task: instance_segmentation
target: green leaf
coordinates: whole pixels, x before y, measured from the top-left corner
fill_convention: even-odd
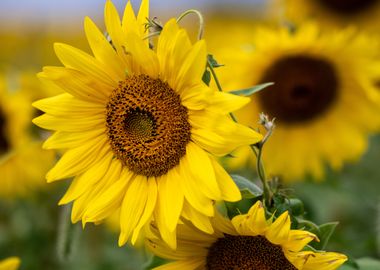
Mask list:
[[[213,55],[209,54],[208,55],[208,61],[211,67],[213,68],[217,68],[225,65],[222,64],[219,64],[216,60]]]
[[[249,180],[242,176],[238,175],[231,175],[232,178],[238,187],[241,192],[243,198],[250,199],[255,198],[262,195],[263,192],[261,188]]]
[[[207,86],[209,86],[211,79],[211,74],[209,70],[207,69],[206,69],[203,75],[202,80]]]
[[[304,207],[303,203],[300,199],[296,198],[292,198],[288,199],[288,200],[292,216],[300,216],[304,214]]]
[[[379,270],[380,268],[380,260],[375,259],[367,257],[365,258],[361,258],[356,260],[357,264],[359,265],[359,269],[366,270]]]
[[[318,249],[323,250],[325,250],[329,240],[333,233],[336,227],[339,223],[337,222],[329,222],[331,223],[326,223],[319,226],[319,232],[318,236],[320,241],[318,244]]]
[[[265,83],[261,84],[245,89],[231,91],[228,93],[231,93],[237,95],[249,96],[264,89],[269,86],[273,85],[275,83],[270,82],[269,83]]]

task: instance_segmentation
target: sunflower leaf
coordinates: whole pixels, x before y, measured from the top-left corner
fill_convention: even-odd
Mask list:
[[[249,96],[266,88],[274,84],[273,82],[268,82],[270,83],[265,83],[261,84],[245,89],[230,91],[229,93],[235,94],[236,95]]]
[[[208,57],[208,61],[212,68],[217,68],[225,65],[222,64],[219,64],[216,60],[212,54],[208,54],[207,59]]]
[[[258,186],[246,178],[242,176],[233,174],[234,175],[231,175],[232,178],[238,187],[241,192],[243,198],[248,199],[256,198],[257,197],[262,195],[263,193],[262,189]]]
[[[359,269],[372,270],[376,270],[380,269],[380,262],[379,260],[367,257],[363,258],[361,258],[356,260],[357,264],[359,265]]]
[[[318,236],[320,241],[318,244],[318,248],[323,251],[326,247],[329,241],[329,240],[333,233],[336,227],[339,223],[337,222],[329,222],[331,223],[326,223],[319,226],[319,232]]]
[[[211,79],[211,74],[209,70],[207,69],[206,69],[203,75],[202,80],[207,86],[209,86]]]

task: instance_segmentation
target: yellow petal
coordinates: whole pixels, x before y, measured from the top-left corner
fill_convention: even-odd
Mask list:
[[[293,252],[298,252],[304,248],[309,242],[314,240],[318,240],[317,236],[307,231],[297,230],[290,230],[289,235],[288,241],[284,245],[285,248]]]
[[[266,237],[270,242],[274,244],[281,245],[287,242],[288,240],[290,229],[291,221],[290,223],[290,218],[287,211],[282,214],[270,225],[266,234]]]
[[[183,207],[183,211],[182,213],[183,217],[190,221],[192,224],[200,230],[205,232],[209,234],[213,234],[214,230],[209,217],[206,216],[197,211],[187,203],[185,202]]]
[[[85,17],[84,26],[87,39],[91,49],[96,59],[100,62],[107,66],[109,76],[115,81],[122,81],[125,77],[125,68],[122,61],[118,56],[116,52],[104,35],[97,27],[89,17]]]
[[[49,183],[56,180],[74,176],[80,174],[84,172],[98,160],[104,156],[108,149],[105,145],[107,143],[105,139],[101,140],[96,140],[90,141],[83,145],[79,147],[68,150],[61,158],[51,170],[47,173],[46,178]]]
[[[197,181],[192,181],[194,180],[190,177],[190,171],[189,173],[190,168],[187,167],[185,162],[182,158],[179,165],[180,174],[179,181],[181,188],[188,203],[198,211],[203,214],[207,216],[213,216],[214,212],[213,201],[205,196],[200,190],[198,184],[197,186]]]
[[[131,179],[133,173],[128,170],[124,170],[119,179],[108,186],[104,191],[91,201],[83,214],[82,220],[84,224],[89,221],[94,222],[101,221],[109,216],[118,209],[119,209],[125,193],[126,187],[128,183]]]
[[[144,212],[141,217],[141,218],[134,231],[133,232],[132,238],[131,240],[132,244],[135,244],[136,240],[138,239],[139,233],[142,227],[146,225],[152,217],[153,216],[153,212],[156,206],[157,200],[157,194],[158,192],[157,187],[157,183],[155,178],[149,178],[148,181],[148,188],[147,193],[150,195],[148,195],[146,204]]]
[[[347,256],[346,256],[342,254],[331,252],[322,252],[318,253],[314,253],[313,255],[309,256],[306,263],[303,268],[303,270],[312,270],[316,269],[321,270],[333,270],[338,269],[346,260],[347,262]]]
[[[0,270],[17,270],[19,267],[21,263],[20,259],[17,257],[10,257],[4,260],[0,261]]]
[[[95,184],[104,176],[109,168],[112,159],[112,155],[108,155],[108,156],[96,163],[81,175],[76,177],[71,183],[69,188],[63,197],[59,202],[59,205],[66,204],[76,199],[86,191],[90,189]]]
[[[82,51],[72,46],[60,43],[55,43],[54,46],[55,52],[57,56],[64,66],[81,72],[102,82],[103,84],[111,86],[117,84],[117,81],[113,80],[111,76],[107,72],[107,67],[98,61],[93,57]]]
[[[160,212],[168,230],[172,231],[176,228],[182,209],[184,200],[184,196],[182,190],[180,189],[179,178],[181,177],[175,169],[171,169],[167,174],[162,176],[157,179],[158,187],[158,201],[157,201]]]
[[[124,197],[121,208],[120,217],[120,225],[121,231],[119,239],[119,246],[124,245],[128,240],[133,231],[136,227],[144,211],[147,199],[148,193],[147,194],[148,187],[147,178],[144,176],[136,175],[134,179],[131,180]]]
[[[68,93],[80,99],[101,104],[105,104],[108,100],[108,96],[117,85],[118,84],[110,85],[105,84],[98,80],[98,78],[89,76],[80,71],[75,70],[70,68],[60,67],[44,67],[42,73],[38,73],[38,77],[43,80],[47,80],[52,82],[61,88]]]
[[[33,119],[33,123],[42,128],[50,130],[64,131],[71,132],[82,132],[92,130],[99,129],[103,130],[105,125],[104,124],[105,120],[104,119],[104,115],[92,115],[86,118],[76,117],[69,118],[63,117],[57,117],[46,114],[45,114]]]
[[[221,191],[222,197],[224,201],[229,201],[233,202],[241,200],[241,194],[239,189],[234,182],[231,177],[225,170],[214,158],[210,158],[214,168],[216,177],[218,184],[219,187]]]
[[[222,195],[215,177],[215,172],[209,157],[207,153],[198,146],[192,142],[189,142],[187,146],[186,153],[185,157],[183,157],[185,163],[190,173],[191,181],[195,181],[199,187],[202,193],[210,199],[217,200],[222,200]]]
[[[166,264],[158,267],[153,268],[153,270],[179,270],[177,269],[186,270],[203,269],[205,268],[198,268],[200,267],[204,264],[205,260],[205,258],[198,258],[196,259],[191,259],[183,261],[180,261],[169,263]]]
[[[39,100],[31,104],[36,108],[51,115],[58,116],[65,116],[70,117],[71,114],[83,116],[83,117],[90,116],[94,114],[105,114],[105,106],[101,104],[97,103],[90,102],[76,98],[68,93],[59,95]]]
[[[187,56],[184,60],[180,68],[178,75],[176,79],[175,88],[179,93],[186,87],[192,86],[196,84],[201,80],[203,75],[206,68],[207,54],[206,45],[204,40],[200,40],[193,46]]]
[[[135,33],[131,32],[127,34],[128,46],[126,50],[128,54],[132,55],[133,61],[138,64],[142,73],[147,75],[153,78],[157,78],[159,73],[159,66],[157,56],[155,52],[147,47],[141,39]]]
[[[106,132],[104,127],[104,129],[98,129],[80,132],[74,132],[76,133],[71,132],[57,131],[44,142],[43,147],[45,149],[63,149],[74,148],[78,147],[82,145],[88,141],[96,139],[98,137],[100,137]]]

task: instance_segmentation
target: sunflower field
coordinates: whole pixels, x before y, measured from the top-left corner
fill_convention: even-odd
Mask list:
[[[0,4],[0,270],[336,270],[380,270],[380,20],[380,0],[213,0],[206,1],[110,0],[54,1],[2,0]]]

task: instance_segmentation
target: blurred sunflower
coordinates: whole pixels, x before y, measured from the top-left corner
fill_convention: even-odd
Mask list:
[[[47,113],[35,119],[34,124],[57,132],[43,144],[46,149],[63,149],[67,150],[55,167],[49,171],[46,178],[49,182],[70,177],[75,177],[60,204],[65,204],[73,201],[72,222],[100,222],[120,208],[120,229],[119,245],[126,243],[131,236],[134,243],[143,225],[154,219],[163,237],[171,246],[175,247],[176,226],[181,216],[190,220],[200,229],[211,232],[204,224],[208,217],[214,215],[213,200],[238,201],[242,196],[230,177],[211,155],[225,155],[240,146],[254,143],[261,139],[261,135],[246,127],[232,122],[227,113],[248,103],[249,99],[215,91],[202,82],[207,56],[204,40],[192,45],[185,30],[179,28],[174,18],[166,24],[159,37],[156,52],[150,49],[148,39],[144,39],[149,1],[143,0],[136,19],[129,1],[121,22],[116,9],[110,1],[105,2],[105,24],[112,43],[108,41],[89,18],[85,18],[85,31],[94,57],[68,45],[55,44],[55,52],[65,67],[45,67],[39,77],[52,81],[68,93],[36,102],[34,106]]]
[[[30,96],[26,93],[25,89],[14,91],[9,91],[8,86],[4,77],[0,77],[0,173],[1,177],[0,182],[1,186],[0,193],[0,197],[12,198],[11,197],[28,195],[31,191],[44,186],[44,176],[54,160],[54,153],[50,151],[48,152],[41,151],[41,143],[32,135],[30,122],[34,115],[34,109],[30,106],[31,101]]]
[[[0,270],[17,270],[19,268],[20,264],[21,263],[19,258],[15,257],[10,257],[1,261],[0,262]]]
[[[284,6],[285,15],[290,19],[296,22],[301,22],[305,19],[310,18],[317,20],[321,25],[329,28],[334,27],[342,27],[354,25],[359,28],[365,30],[377,31],[380,30],[380,23],[377,21],[380,14],[380,0],[276,0],[278,4]]]
[[[214,233],[210,235],[200,231],[190,224],[182,224],[178,226],[178,246],[176,250],[172,250],[158,235],[155,229],[151,229],[153,233],[146,241],[147,248],[157,256],[176,261],[156,268],[158,270],[170,269],[197,270],[231,269],[254,269],[313,270],[331,270],[336,269],[348,259],[345,255],[332,252],[323,252],[303,251],[304,247],[312,240],[318,240],[314,234],[306,231],[290,229],[291,222],[287,211],[273,222],[273,218],[266,219],[264,209],[260,201],[251,207],[248,214],[235,216],[231,221],[217,214],[211,221],[214,228]]]
[[[263,112],[276,119],[276,128],[273,135],[265,146],[264,159],[268,172],[273,175],[279,175],[288,180],[298,180],[308,174],[319,180],[323,176],[325,162],[336,170],[341,168],[344,162],[357,160],[367,148],[369,134],[379,130],[380,121],[379,93],[373,81],[377,78],[379,71],[375,58],[378,50],[371,40],[363,35],[357,35],[351,29],[329,32],[321,32],[315,24],[308,24],[300,27],[294,32],[284,28],[278,30],[258,29],[252,42],[254,47],[237,50],[221,50],[217,57],[227,67],[218,69],[222,81],[227,89],[240,89],[266,82],[274,82],[274,84],[253,97],[250,104],[237,112],[239,122],[253,127],[257,126],[258,113]],[[236,158],[229,158],[230,165],[236,168],[245,165],[254,164],[250,150],[247,146],[235,153]]]

